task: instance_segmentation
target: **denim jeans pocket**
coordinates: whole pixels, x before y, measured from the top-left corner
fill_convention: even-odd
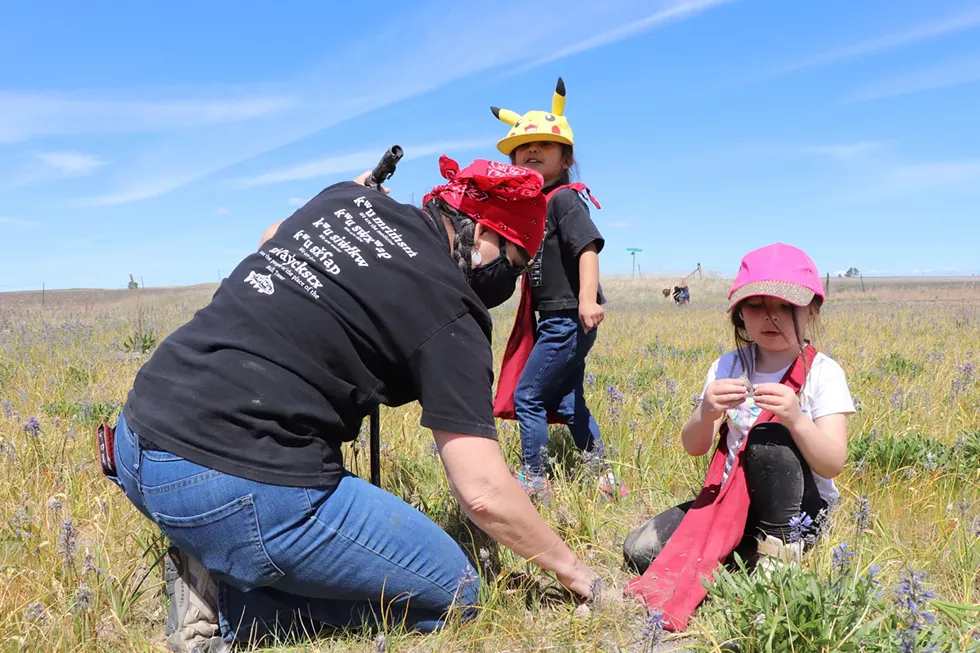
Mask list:
[[[281,578],[284,574],[270,558],[264,545],[252,494],[248,494],[215,509],[197,515],[178,517],[156,512],[152,516],[161,529],[174,544],[195,556],[209,569],[223,580],[243,591],[266,586]]]

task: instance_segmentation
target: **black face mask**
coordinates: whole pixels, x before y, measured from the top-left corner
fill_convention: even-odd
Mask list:
[[[501,238],[499,254],[498,258],[484,266],[470,270],[468,281],[470,286],[487,309],[496,307],[508,300],[514,293],[516,289],[516,281],[522,275],[523,271],[512,265],[507,257],[505,241]],[[434,201],[430,201],[426,208],[429,217],[441,232],[446,233],[441,222],[442,212]],[[445,215],[458,231],[462,229],[457,217],[453,215]],[[468,256],[468,252],[457,252],[455,256]]]
[[[485,306],[489,309],[493,308],[507,301],[515,292],[517,279],[521,276],[521,271],[512,264],[507,257],[504,241],[501,237],[500,256],[487,264],[472,270],[469,284]]]

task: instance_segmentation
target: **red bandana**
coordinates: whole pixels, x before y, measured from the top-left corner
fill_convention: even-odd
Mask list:
[[[547,201],[541,191],[544,183],[540,174],[533,170],[519,166],[478,159],[462,170],[456,161],[443,154],[440,158],[440,172],[450,183],[433,188],[423,199],[423,206],[437,198],[524,249],[533,257],[543,241],[547,211]]]

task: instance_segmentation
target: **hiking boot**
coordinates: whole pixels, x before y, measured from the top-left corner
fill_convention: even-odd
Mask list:
[[[776,537],[770,535],[757,538],[757,558],[756,568],[766,572],[774,571],[778,567],[789,565],[796,566],[801,562],[803,550],[803,541],[787,543]]]
[[[207,570],[196,560],[171,545],[165,558],[165,580],[169,603],[168,616],[165,628],[167,649],[173,653],[230,653],[231,647],[222,639],[218,622],[217,599],[217,586]]]

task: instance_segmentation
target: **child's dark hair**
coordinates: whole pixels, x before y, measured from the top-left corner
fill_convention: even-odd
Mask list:
[[[557,185],[566,185],[571,183],[572,179],[578,176],[578,166],[575,160],[573,146],[561,142],[562,160],[569,163],[568,169],[563,169],[558,179]],[[516,164],[516,149],[510,153],[510,163]]]
[[[754,361],[749,353],[750,347],[753,343],[747,332],[742,314],[742,306],[753,297],[747,297],[734,306],[729,316],[734,329],[734,336],[737,354],[743,371],[751,377],[754,371]],[[804,330],[805,325],[809,327],[811,336],[820,329],[820,311],[824,299],[815,295],[810,304],[805,307],[808,319],[806,325],[801,324],[797,316],[797,310],[792,311],[793,329],[802,355],[805,345],[811,341],[806,338],[807,334]],[[785,336],[782,329],[770,314],[770,319],[779,331]],[[807,368],[806,372],[807,376],[809,372]]]

